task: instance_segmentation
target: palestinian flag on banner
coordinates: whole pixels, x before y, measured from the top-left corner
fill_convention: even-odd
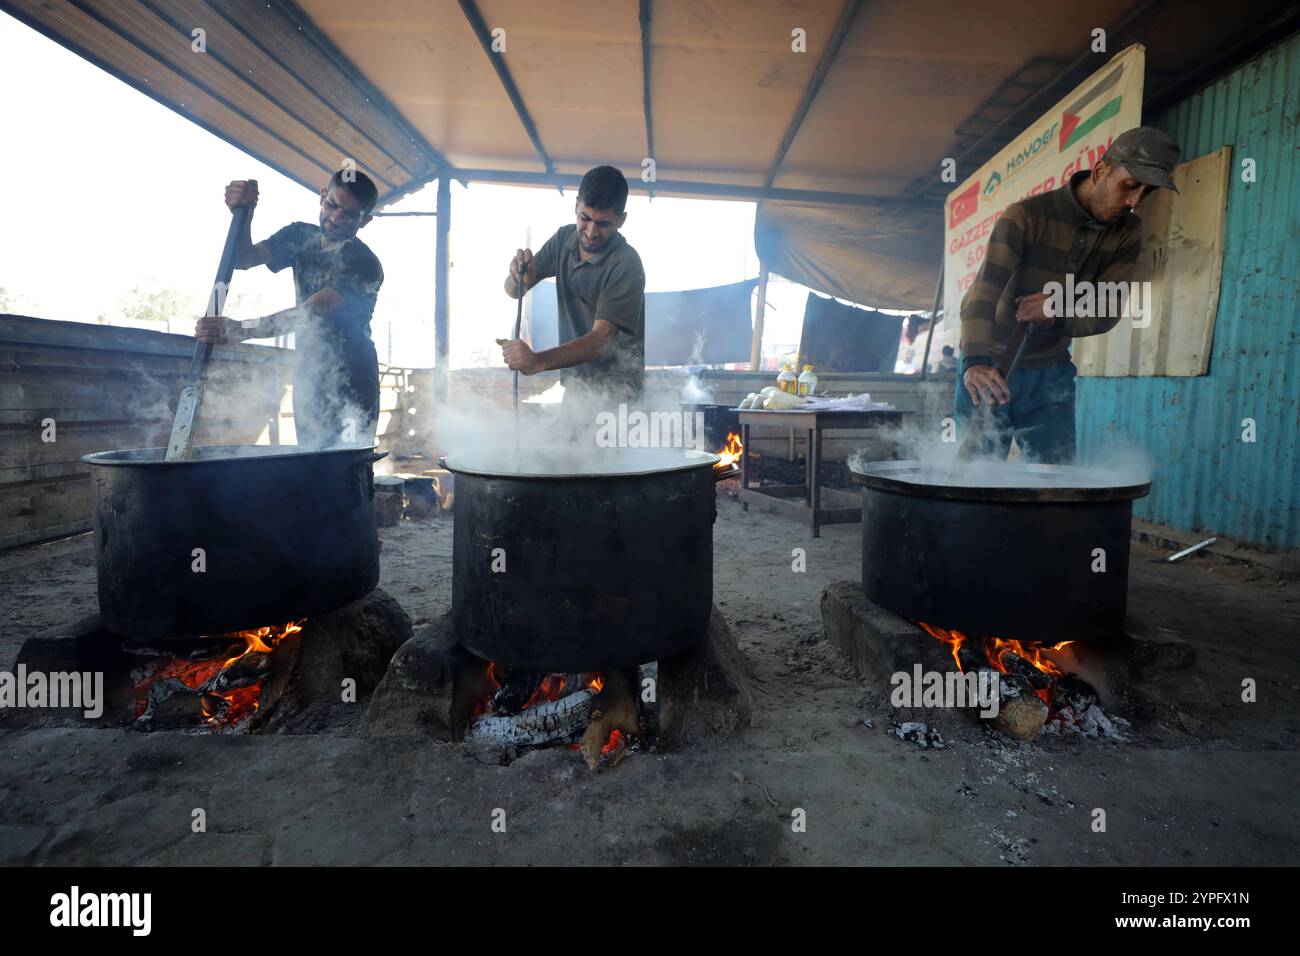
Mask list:
[[[1114,90],[1121,81],[1124,67],[1120,66],[1107,75],[1090,90],[1068,107],[1062,115],[1058,152],[1064,151],[1097,126],[1118,114],[1122,101],[1122,95],[1107,99],[1106,94]]]

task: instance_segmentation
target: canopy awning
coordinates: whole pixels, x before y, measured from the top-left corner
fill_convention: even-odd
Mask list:
[[[952,186],[938,177],[942,158],[956,158],[959,180],[1110,54],[1091,52],[1094,29],[1105,28],[1110,52],[1136,41],[1147,45],[1147,99],[1173,96],[1278,29],[1295,5],[1277,0],[1229,6],[1204,0],[1014,0],[938,3],[856,0],[793,4],[779,0],[546,0],[300,0],[0,0],[5,11],[314,191],[347,158],[375,179],[386,204],[441,175],[463,180],[570,186],[591,165],[607,163],[623,168],[635,187],[662,194],[769,200],[865,210],[859,232],[857,301],[928,308],[938,266],[942,198]],[[881,222],[903,222],[925,234],[884,251],[868,242]],[[786,233],[784,246],[812,260],[818,230]],[[655,183],[640,181],[646,159],[654,159]],[[824,212],[828,223],[854,215]],[[804,209],[803,222],[824,214]]]

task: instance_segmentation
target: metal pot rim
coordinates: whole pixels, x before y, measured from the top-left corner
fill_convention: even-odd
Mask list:
[[[94,465],[118,467],[184,467],[198,465],[216,465],[240,462],[297,459],[310,457],[364,452],[370,456],[372,462],[385,457],[389,453],[376,451],[377,446],[372,445],[313,450],[307,450],[249,455],[234,455],[226,457],[209,457],[169,461],[165,459],[167,447],[149,448],[117,449],[93,453],[82,456],[81,461]],[[195,452],[217,449],[269,448],[296,448],[297,446],[211,445],[195,447]],[[158,453],[158,457],[123,458],[118,456],[141,452]]]
[[[464,474],[485,477],[518,480],[575,480],[632,478],[666,474],[706,467],[710,468],[722,459],[714,453],[683,448],[689,457],[677,464],[671,466],[631,471],[607,472],[573,472],[540,474],[513,472],[495,469],[455,465],[456,453],[438,457],[438,465],[455,474]]]
[[[924,466],[916,459],[871,463],[869,472],[850,471],[851,480],[865,488],[923,498],[988,502],[1021,502],[1048,503],[1129,501],[1146,496],[1150,490],[1150,481],[1106,486],[1081,486],[1054,485],[1049,487],[953,485],[945,485],[907,480],[906,475]],[[1019,464],[1018,468],[1029,472],[1051,470],[1067,467],[1082,473],[1104,473],[1105,469],[1082,466],[1066,466]]]

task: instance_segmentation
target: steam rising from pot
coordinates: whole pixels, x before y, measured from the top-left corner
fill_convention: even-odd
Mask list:
[[[961,468],[954,469],[964,427],[981,429],[979,447],[998,447],[1000,441],[1011,438],[994,419],[977,415],[954,430],[951,416],[921,416],[923,424],[906,424],[881,435],[897,449],[897,458],[917,463],[905,479],[913,483],[952,487],[991,488],[1085,488],[1134,486],[1150,482],[1153,472],[1151,458],[1144,450],[1117,439],[1106,447],[1080,459],[1080,467],[1042,466],[1035,454],[1032,433],[1014,444],[1012,461],[997,455],[977,455]],[[849,469],[860,474],[872,473],[873,459],[865,452],[859,452],[849,458]]]

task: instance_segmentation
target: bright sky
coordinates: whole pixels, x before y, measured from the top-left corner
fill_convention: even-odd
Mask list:
[[[255,242],[293,220],[317,222],[318,200],[314,194],[5,14],[0,17],[0,114],[12,187],[6,191],[6,228],[0,231],[0,280],[17,312],[53,319],[120,324],[123,301],[133,289],[174,289],[192,298],[196,316],[206,302],[230,219],[221,195],[232,179],[258,179],[261,198],[252,224]],[[575,191],[453,184],[450,288],[452,365],[501,364],[493,339],[507,335],[514,322],[514,303],[500,290],[511,255],[528,240],[536,250],[559,226],[572,222]],[[758,275],[752,238],[755,204],[633,196],[622,232],[646,263],[647,291],[668,291],[726,284]],[[419,368],[433,365],[434,218],[377,218],[360,233],[386,270],[371,327],[380,360]],[[259,269],[236,273],[225,312],[236,319],[266,314],[294,304],[291,275]],[[764,345],[798,345],[806,289],[791,283],[770,281]],[[433,184],[389,207],[389,211],[433,210],[437,201]],[[193,318],[178,315],[170,331],[192,335]]]

